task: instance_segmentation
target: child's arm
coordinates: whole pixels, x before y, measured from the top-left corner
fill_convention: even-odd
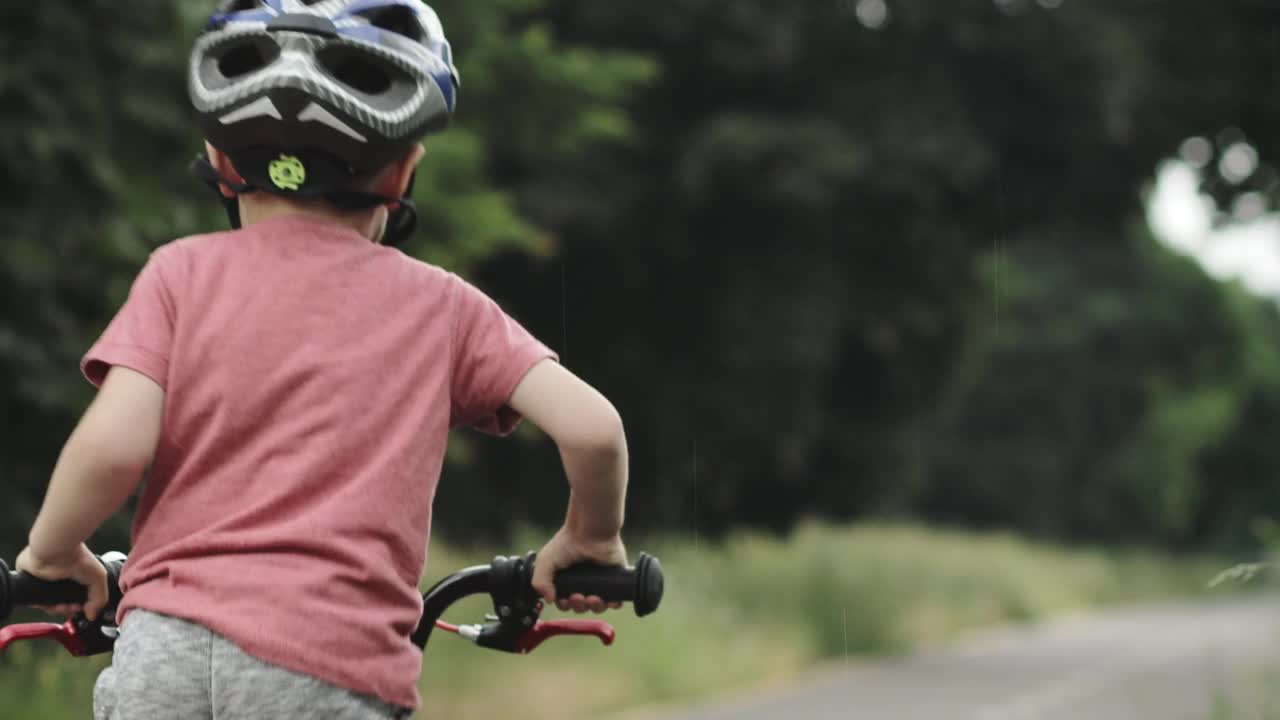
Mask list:
[[[31,530],[28,547],[21,555],[16,567],[46,580],[72,579],[90,586],[90,597],[84,608],[87,616],[94,617],[106,601],[106,572],[82,544],[108,518],[119,510],[136,488],[146,467],[151,463],[160,437],[165,392],[157,383],[141,373],[119,366],[110,369],[99,393],[68,440],[55,467],[44,504]]]
[[[555,571],[581,561],[591,561],[607,565],[625,565],[628,559],[619,535],[624,519],[625,495],[628,477],[628,458],[623,424],[615,408],[598,392],[556,362],[544,361],[535,366],[518,385],[508,405],[547,433],[558,446],[571,489],[569,506],[564,526],[539,553],[533,587],[549,602],[556,602],[552,578]],[[600,598],[576,596],[557,604],[563,609],[602,611],[606,605]]]

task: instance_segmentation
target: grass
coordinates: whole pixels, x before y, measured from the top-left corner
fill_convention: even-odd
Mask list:
[[[1003,534],[981,534],[907,526],[867,525],[843,528],[810,525],[785,540],[745,533],[714,545],[673,538],[631,543],[631,551],[648,550],[661,558],[667,575],[667,595],[658,614],[638,620],[628,610],[606,617],[618,628],[618,642],[607,650],[591,639],[571,638],[549,643],[532,656],[518,657],[478,649],[453,636],[437,632],[426,655],[422,686],[427,705],[418,717],[433,719],[506,717],[517,707],[521,718],[568,720],[612,714],[644,704],[684,702],[733,689],[783,681],[826,659],[899,652],[945,640],[969,628],[1027,620],[1104,605],[1190,594],[1202,590],[1222,564],[1167,558],[1148,553],[1050,547]],[[71,718],[84,716],[99,663],[88,663],[19,649],[0,665],[0,703],[7,717]],[[432,547],[427,583],[459,567],[488,561],[494,553],[484,549],[464,550],[436,545]],[[473,623],[491,609],[480,599],[453,608],[448,619]],[[531,534],[518,547],[535,547],[542,536]]]
[[[1280,677],[1280,668],[1272,664],[1267,664],[1239,677],[1232,678],[1230,683],[1225,682],[1216,691],[1206,720],[1280,720],[1280,691],[1277,681]]]

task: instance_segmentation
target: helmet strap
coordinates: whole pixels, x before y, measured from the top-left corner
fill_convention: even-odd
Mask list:
[[[231,228],[237,230],[241,228],[242,224],[238,199],[239,194],[254,191],[253,187],[244,183],[239,183],[226,179],[212,165],[206,153],[200,153],[192,163],[191,170],[198,178],[214,191],[226,211]],[[224,185],[237,194],[229,198],[223,194],[221,189]]]
[[[412,199],[416,176],[416,169],[412,174],[403,196],[390,210],[383,239],[383,244],[394,247],[398,247],[411,237],[416,227],[418,218],[415,204]]]
[[[411,198],[416,177],[416,171],[411,177],[403,197],[397,200],[379,194],[350,190],[338,190],[320,196],[340,208],[347,210],[369,209],[382,205],[388,206],[389,212],[382,244],[394,247],[401,245],[413,234],[417,223],[416,208]],[[242,225],[238,196],[242,194],[261,191],[261,189],[249,183],[232,181],[224,177],[212,164],[207,155],[202,153],[192,163],[191,170],[200,180],[214,191],[224,206],[232,229],[240,229]],[[224,196],[221,189],[224,185],[236,194],[231,197]]]

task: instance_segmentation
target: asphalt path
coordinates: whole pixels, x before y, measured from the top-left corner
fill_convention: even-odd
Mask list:
[[[1209,603],[1133,608],[985,634],[946,648],[888,661],[839,664],[798,685],[712,702],[697,708],[660,713],[671,720],[901,720],[1148,720],[1280,719],[1280,597],[1257,595]],[[1223,703],[1233,709],[1230,715],[1220,714]]]

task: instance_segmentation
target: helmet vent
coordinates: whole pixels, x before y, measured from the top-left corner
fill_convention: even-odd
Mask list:
[[[348,50],[341,46],[331,46],[319,52],[317,58],[322,67],[336,80],[366,95],[380,95],[390,90],[393,81],[392,68],[374,61],[368,57]]]
[[[422,42],[424,38],[424,32],[415,10],[405,5],[391,5],[372,8],[354,14],[365,18],[370,24],[383,30],[401,35],[415,42]]]
[[[253,10],[260,8],[261,4],[260,0],[228,0],[221,5],[221,12],[226,13],[232,13]]]
[[[218,68],[222,75],[229,79],[234,79],[262,69],[275,60],[280,50],[274,44],[266,43],[270,48],[270,52],[263,48],[264,43],[250,42],[244,42],[230,49],[221,56],[218,61]]]

